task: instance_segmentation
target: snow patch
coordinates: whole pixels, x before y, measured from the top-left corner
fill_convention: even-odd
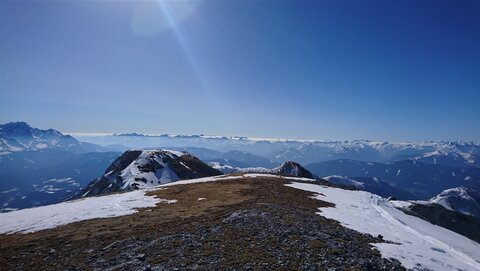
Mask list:
[[[163,150],[175,155],[176,156],[180,157],[184,155],[186,155],[186,153],[181,151],[177,151],[164,149]],[[173,158],[175,157],[170,157]]]
[[[159,202],[162,203],[170,204],[174,204],[178,202],[178,200],[173,200],[159,199]]]
[[[12,188],[14,189],[4,190],[6,191],[1,191],[0,193],[5,194],[17,191],[19,191],[19,189],[17,188]]]
[[[293,183],[286,186],[317,193],[317,199],[334,203],[336,207],[330,208],[320,208],[319,215],[339,221],[343,226],[375,236],[381,234],[386,239],[401,244],[378,243],[373,245],[378,248],[384,258],[394,258],[400,261],[405,267],[410,269],[453,270],[480,270],[480,244],[473,241],[463,236],[441,227],[432,224],[419,218],[408,215],[395,208],[395,205],[376,195],[362,191],[352,191],[318,185],[301,183]]]
[[[154,207],[157,203],[166,201],[150,196],[146,196],[144,191],[135,191],[98,197],[93,197],[51,205],[14,211],[6,213],[0,213],[0,234],[25,233],[35,232],[40,230],[49,229],[75,222],[96,218],[116,217],[135,213],[137,208]],[[167,201],[167,203],[175,203]]]
[[[391,203],[390,204],[395,207],[397,208],[404,209],[408,209],[411,205],[412,207],[413,203],[408,201],[393,200],[389,202]]]

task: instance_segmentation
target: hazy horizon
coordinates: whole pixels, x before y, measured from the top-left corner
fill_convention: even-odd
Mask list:
[[[429,142],[429,141],[436,142],[448,142],[452,141],[465,142],[471,142],[476,144],[480,144],[480,141],[459,139],[443,140],[422,139],[416,140],[396,140],[380,139],[358,138],[301,138],[266,136],[255,136],[232,134],[220,134],[198,133],[174,133],[166,131],[154,133],[144,133],[136,131],[112,132],[78,132],[64,131],[57,129],[54,127],[38,127],[25,121],[20,120],[11,122],[25,122],[33,128],[38,128],[44,130],[49,129],[53,129],[57,130],[63,134],[68,135],[82,139],[82,137],[97,137],[127,134],[139,134],[152,137],[165,135],[174,136],[191,136],[193,135],[209,137],[220,137],[241,138],[245,138],[256,141],[266,140],[281,141],[306,141],[304,142],[315,141],[364,141],[381,142],[404,143]],[[7,124],[5,123],[0,123],[0,125]]]

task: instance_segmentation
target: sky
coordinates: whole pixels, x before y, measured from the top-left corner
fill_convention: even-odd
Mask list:
[[[0,123],[23,120],[38,128],[54,128],[63,132],[208,134],[307,139],[361,139],[406,141],[429,140],[467,140],[480,141],[480,1],[205,1],[18,1],[2,0],[0,4]]]

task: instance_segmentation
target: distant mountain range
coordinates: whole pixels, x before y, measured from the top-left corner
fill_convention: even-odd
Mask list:
[[[43,130],[37,128],[33,128],[24,122],[14,122],[0,125],[0,154],[8,154],[23,151],[36,151],[50,149],[64,150],[76,153],[96,152],[109,150],[107,148],[91,143],[81,142],[69,135],[64,135],[58,131],[53,129]]]
[[[381,142],[364,140],[338,141],[309,141],[270,139],[255,139],[244,137],[223,137],[199,135],[166,135],[120,134],[116,135],[94,136],[76,136],[81,140],[105,146],[114,144],[126,146],[130,148],[175,147],[181,148],[190,147],[209,149],[220,152],[239,151],[250,153],[274,161],[278,164],[287,161],[296,161],[302,164],[306,164],[339,159],[348,159],[373,162],[390,162],[411,159],[425,163],[467,167],[480,167],[480,145],[472,142],[458,141],[449,141],[435,142],[431,141],[417,142]]]

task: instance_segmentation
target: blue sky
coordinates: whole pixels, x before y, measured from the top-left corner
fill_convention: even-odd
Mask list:
[[[418,140],[480,140],[480,1],[282,1],[198,1],[192,2],[90,1],[12,1],[0,1],[0,122],[22,120],[41,128],[54,128],[66,132],[124,132],[206,134],[313,139],[360,139],[409,141]]]

